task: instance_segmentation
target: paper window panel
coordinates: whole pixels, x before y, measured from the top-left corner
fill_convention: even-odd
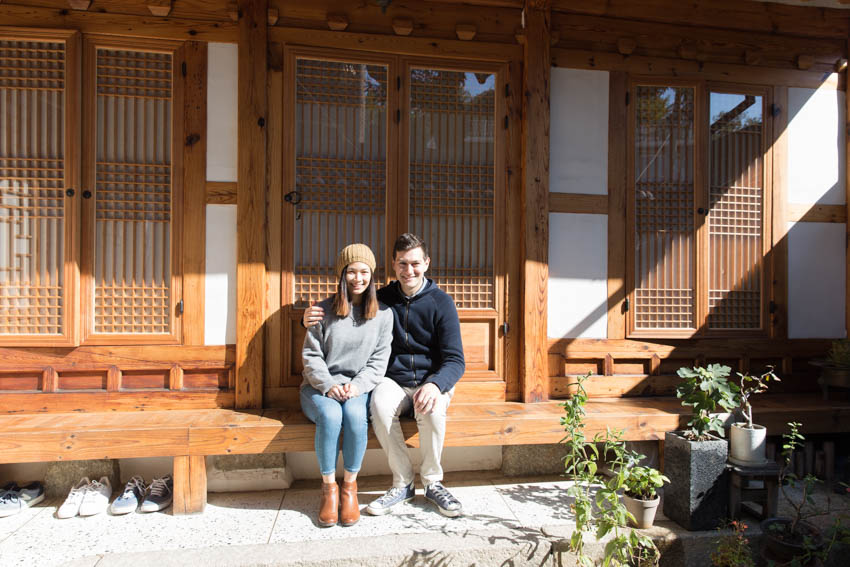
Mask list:
[[[334,273],[336,257],[340,249],[350,243],[361,242],[371,247],[379,264],[375,276],[377,283],[383,279],[385,272],[380,263],[384,256],[387,174],[387,66],[298,58],[296,66],[295,116],[295,189],[301,201],[295,206],[294,301],[297,307],[331,296],[336,290],[340,274]]]
[[[638,86],[636,90],[634,135],[635,215],[634,251],[635,281],[634,328],[641,329],[683,330],[695,328],[694,267],[695,244],[693,210],[695,177],[694,172],[694,89],[651,86]]]
[[[98,48],[96,54],[97,125],[96,132],[94,255],[93,277],[94,281],[94,334],[165,335],[171,332],[171,310],[172,168],[171,164],[172,54]]]
[[[65,104],[66,52],[64,43],[52,42],[0,40],[0,195],[0,336],[20,335],[55,336],[64,333],[67,313],[64,291],[65,237]]]
[[[476,309],[496,308],[494,260],[495,139],[496,79],[495,74],[413,68],[410,73],[409,148],[409,208],[410,230],[425,239],[429,246],[432,261],[429,276],[453,298],[459,308]]]
[[[761,298],[762,276],[761,272],[763,219],[763,100],[761,96],[721,93],[711,93],[710,99],[709,192],[708,292],[709,296],[708,327],[712,329],[761,329]]]

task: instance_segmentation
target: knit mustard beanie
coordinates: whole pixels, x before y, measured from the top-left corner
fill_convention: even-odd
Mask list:
[[[361,262],[366,264],[374,274],[376,267],[376,262],[375,257],[372,251],[367,245],[360,243],[354,243],[343,248],[339,253],[336,260],[336,274],[342,274],[343,270],[350,264],[356,262]]]

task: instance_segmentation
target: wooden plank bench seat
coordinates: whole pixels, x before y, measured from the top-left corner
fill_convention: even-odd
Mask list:
[[[246,411],[217,408],[203,409],[111,412],[27,413],[0,415],[0,463],[40,462],[70,460],[174,456],[175,513],[200,512],[206,502],[206,474],[204,457],[208,455],[249,454],[313,450],[314,426],[300,411],[277,409]],[[447,425],[446,446],[465,446],[556,443],[564,437],[560,419],[563,411],[557,400],[538,404],[507,402],[479,404],[465,403],[452,404]],[[624,429],[626,440],[662,440],[665,432],[681,428],[687,421],[688,412],[675,397],[636,397],[632,398],[593,398],[587,404],[586,431],[589,437],[610,427]],[[850,401],[823,401],[817,394],[778,394],[762,396],[756,403],[755,420],[768,427],[772,435],[784,431],[786,421],[793,419],[803,423],[804,431],[812,433],[850,431]],[[419,446],[415,422],[405,418],[403,426],[408,445]],[[379,447],[371,432],[369,447]]]

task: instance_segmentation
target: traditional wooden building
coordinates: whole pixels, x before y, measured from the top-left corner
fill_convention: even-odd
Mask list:
[[[846,77],[850,16],[844,0],[815,2],[627,0],[314,0],[306,3],[283,0],[4,0],[0,5],[0,424],[0,463],[173,455],[178,511],[200,510],[205,499],[205,455],[311,449],[311,427],[298,410],[302,309],[332,291],[334,253],[347,242],[365,241],[379,254],[379,279],[389,281],[390,242],[402,231],[418,232],[431,244],[432,278],[455,299],[461,317],[467,368],[453,403],[448,444],[464,446],[558,442],[557,400],[569,395],[570,376],[591,371],[592,427],[623,426],[629,439],[658,439],[681,423],[683,411],[672,395],[676,367],[720,360],[746,372],[774,365],[786,379],[758,410],[762,424],[781,425],[790,406],[809,431],[844,431],[850,422],[850,403],[820,400],[807,360],[826,353],[829,338],[845,337],[848,322]]]

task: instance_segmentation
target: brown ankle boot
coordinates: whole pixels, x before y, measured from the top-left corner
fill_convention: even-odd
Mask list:
[[[357,493],[358,492],[356,480],[351,482],[343,481],[341,485],[341,492],[340,501],[341,505],[340,520],[341,525],[345,527],[351,526],[355,524],[359,521],[360,517],[359,505]]]
[[[330,483],[322,482],[322,495],[319,514],[318,518],[318,522],[321,527],[329,527],[337,524],[338,520],[339,496],[339,488],[336,482]]]

